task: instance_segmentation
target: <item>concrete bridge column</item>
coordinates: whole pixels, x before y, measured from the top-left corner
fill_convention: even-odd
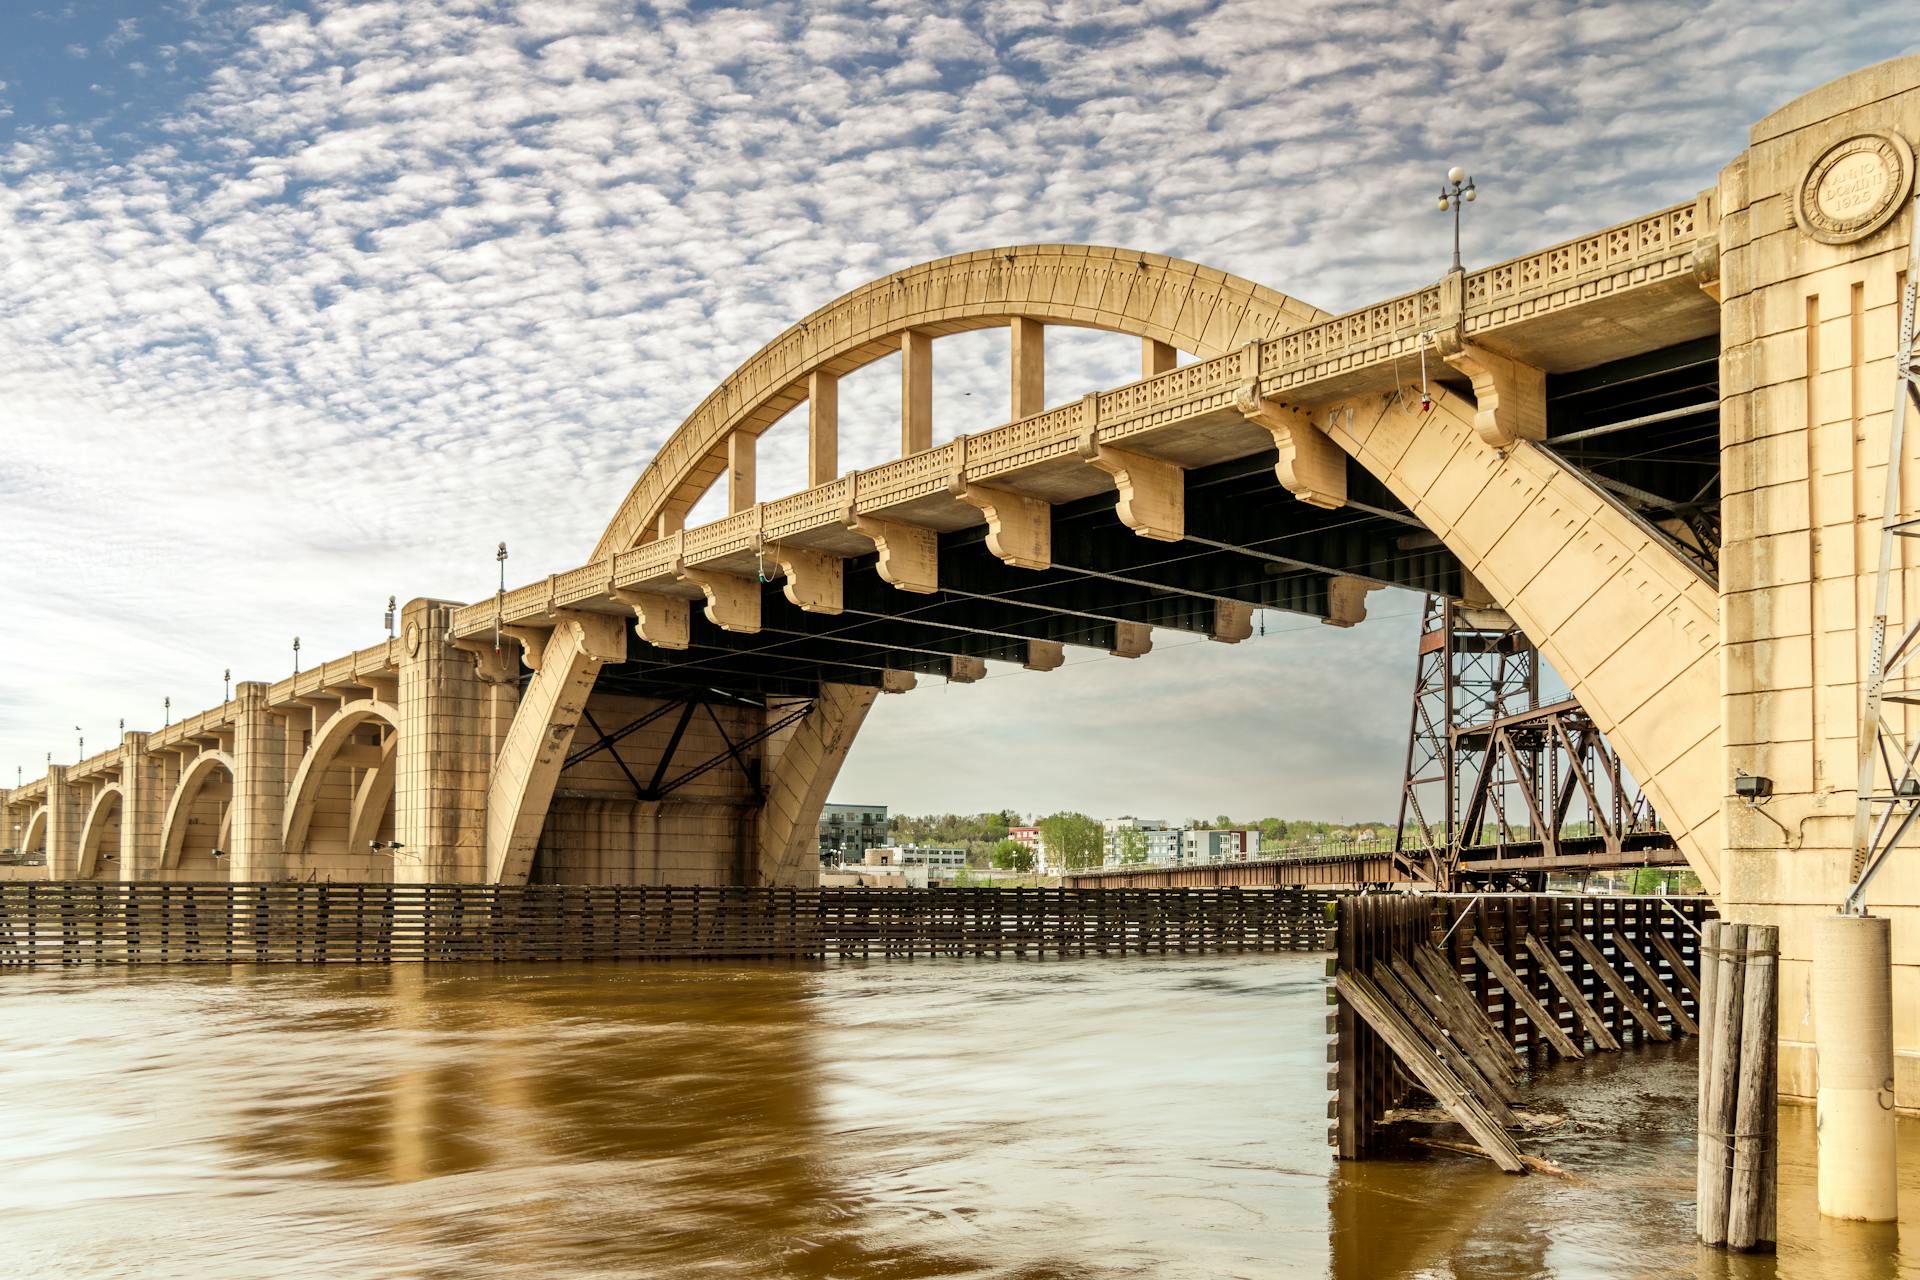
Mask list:
[[[403,608],[398,698],[400,718],[395,791],[395,839],[403,847],[395,852],[393,872],[395,882],[478,882],[485,881],[487,796],[492,767],[517,708],[518,641],[504,640],[502,654],[495,656],[489,640],[483,651],[456,649],[445,639],[452,603],[417,598]]]
[[[67,766],[48,765],[47,774],[46,806],[47,810],[46,860],[50,879],[73,879],[78,875],[79,839],[86,815],[82,797],[68,779]]]
[[[302,746],[297,736],[291,738],[288,721],[268,708],[269,686],[262,682],[241,682],[234,689],[232,848],[228,850],[231,878],[237,882],[282,880],[290,870],[282,841],[288,781],[299,760]]]
[[[816,370],[808,376],[808,403],[809,433],[808,456],[808,487],[827,484],[838,478],[838,378],[826,370]]]
[[[1895,383],[1898,290],[1908,259],[1912,146],[1920,117],[1920,57],[1906,57],[1853,74],[1789,104],[1754,126],[1749,150],[1720,175],[1720,240],[1701,270],[1722,304],[1723,543],[1720,560],[1725,748],[1723,902],[1731,919],[1780,926],[1782,1093],[1812,1099],[1818,1087],[1813,1041],[1819,1012],[1808,991],[1816,922],[1834,913],[1851,880],[1857,737]],[[1920,901],[1920,859],[1908,848],[1871,885],[1868,908],[1892,917],[1895,1102],[1920,1108],[1920,936],[1910,924]],[[1919,548],[1898,547],[1889,632],[1896,638],[1920,612]],[[1910,417],[1901,487],[1908,512],[1920,493],[1920,444]],[[1729,782],[1737,770],[1768,779],[1773,793],[1761,804],[1734,799]],[[1912,709],[1888,704],[1888,721],[1910,733]]]
[[[161,830],[171,790],[163,777],[163,757],[151,755],[147,752],[148,733],[130,732],[123,734],[121,773],[122,790],[119,859],[119,875],[122,880],[157,880],[161,862]]]

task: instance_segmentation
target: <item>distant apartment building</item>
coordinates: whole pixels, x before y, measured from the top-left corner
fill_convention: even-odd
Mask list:
[[[1019,844],[1031,854],[1036,868],[1045,862],[1045,850],[1044,841],[1037,826],[1014,826],[1009,829],[1009,838]]]
[[[1105,833],[1104,865],[1113,866],[1142,861],[1153,864],[1179,865],[1242,861],[1259,855],[1259,833],[1257,829],[1231,828],[1182,830],[1161,820],[1125,817],[1102,820]]]
[[[936,885],[950,881],[966,868],[966,851],[962,848],[909,845],[885,846],[867,849],[863,859],[864,865],[903,868],[908,872],[910,886],[919,883]]]
[[[861,864],[868,849],[886,844],[888,839],[889,810],[885,805],[827,803],[824,807],[819,822],[819,854],[822,865]]]
[[[1260,834],[1257,829],[1243,828],[1188,829],[1181,833],[1182,847],[1180,861],[1185,864],[1194,864],[1244,861],[1260,856]]]
[[[1126,816],[1103,820],[1104,836],[1104,864],[1109,866],[1142,861],[1153,863],[1176,863],[1181,860],[1182,838],[1183,832],[1162,820]]]

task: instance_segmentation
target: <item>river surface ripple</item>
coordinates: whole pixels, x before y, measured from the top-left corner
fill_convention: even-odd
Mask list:
[[[1774,1276],[1773,1259],[1721,1259],[1692,1245],[1692,1046],[1684,1042],[1547,1071],[1525,1105],[1567,1114],[1567,1124],[1525,1142],[1574,1178],[1507,1178],[1480,1161],[1438,1152],[1343,1167],[1329,1157],[1322,957],[1250,956],[803,965],[765,964],[82,970],[0,976],[0,1273],[36,1277],[786,1277],[1465,1277]],[[1890,1229],[1823,1227],[1811,1210],[1811,1115],[1788,1107],[1781,1276],[1906,1277]]]

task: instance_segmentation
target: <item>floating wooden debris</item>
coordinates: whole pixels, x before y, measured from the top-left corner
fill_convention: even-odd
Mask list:
[[[1482,1148],[1472,1144],[1436,1138],[1414,1137],[1408,1140],[1414,1145],[1451,1151],[1493,1161],[1493,1155]],[[1538,1157],[1522,1152],[1521,1158],[1529,1171],[1570,1181],[1579,1181],[1562,1168]]]

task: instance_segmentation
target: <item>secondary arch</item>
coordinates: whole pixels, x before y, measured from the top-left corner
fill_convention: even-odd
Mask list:
[[[223,777],[230,788],[234,775],[232,758],[224,751],[208,750],[195,757],[184,769],[169,801],[162,828],[162,870],[173,870],[181,865],[190,819],[198,800],[209,783]],[[216,849],[224,844],[231,817],[231,800],[224,807]]]
[[[119,825],[124,821],[123,790],[120,784],[112,783],[103,788],[93,800],[82,828],[79,844],[76,876],[80,879],[93,879],[101,869],[102,857],[107,851],[107,835],[113,834],[113,847],[117,852]]]
[[[48,833],[48,808],[44,805],[32,813],[27,822],[20,848],[23,853],[37,851],[45,852]]]
[[[364,764],[374,776],[387,773],[383,795],[379,784],[372,779],[363,779],[355,792],[349,824],[350,832],[366,829],[362,809],[371,809],[371,819],[376,825],[392,797],[394,750],[399,725],[397,709],[385,702],[370,698],[345,702],[316,732],[291,784],[283,824],[283,848],[291,852],[304,849],[327,774],[359,729],[370,723],[384,724],[391,732],[379,748],[380,755]],[[371,803],[377,795],[381,801],[377,807]]]

